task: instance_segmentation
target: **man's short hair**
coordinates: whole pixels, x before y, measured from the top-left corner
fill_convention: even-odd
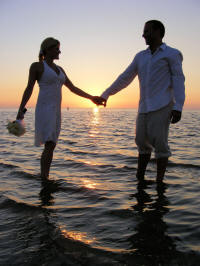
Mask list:
[[[153,29],[157,30],[158,28],[160,30],[160,34],[161,38],[163,38],[165,34],[165,28],[162,22],[161,22],[157,20],[150,20],[146,22],[146,24],[149,23],[151,23],[153,27]]]

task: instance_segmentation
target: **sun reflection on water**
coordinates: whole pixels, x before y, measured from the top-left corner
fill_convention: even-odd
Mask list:
[[[92,180],[84,179],[83,182],[83,186],[89,189],[96,189],[97,183],[90,181]]]
[[[84,161],[84,163],[91,166],[96,166],[101,164],[95,163],[97,162],[88,161]]]
[[[91,122],[93,125],[98,125],[99,123],[99,111],[98,107],[95,107],[93,110],[93,114]]]
[[[93,113],[98,113],[99,112],[99,108],[97,106],[93,108]]]
[[[61,229],[60,227],[61,230],[61,234],[66,238],[73,239],[73,240],[82,242],[86,244],[90,244],[94,242],[95,240],[95,238],[88,238],[87,233],[83,232],[73,231],[68,231],[65,229]]]
[[[99,123],[99,109],[98,107],[94,107],[93,110],[91,119],[90,126],[89,136],[93,138],[95,138],[99,133],[99,127],[98,129]]]

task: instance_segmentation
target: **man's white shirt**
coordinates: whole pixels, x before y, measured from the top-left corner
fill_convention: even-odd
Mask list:
[[[150,48],[149,48],[138,53],[134,58],[131,64],[127,68],[114,82],[109,88],[104,91],[101,97],[107,100],[109,96],[115,94],[129,85],[138,74],[140,89],[139,113],[145,113],[158,110],[167,105],[173,100],[174,102],[173,110],[183,111],[182,110],[185,99],[185,84],[184,86],[185,79],[182,68],[182,62],[183,58],[181,52],[178,50],[170,47],[163,43],[152,55]]]

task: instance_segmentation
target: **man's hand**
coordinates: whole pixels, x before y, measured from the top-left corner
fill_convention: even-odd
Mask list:
[[[106,100],[104,98],[97,96],[93,96],[92,99],[93,103],[95,103],[97,105],[104,105],[105,108],[106,104]]]
[[[181,118],[182,112],[176,110],[172,110],[170,117],[170,120],[172,124],[174,124],[181,120]]]

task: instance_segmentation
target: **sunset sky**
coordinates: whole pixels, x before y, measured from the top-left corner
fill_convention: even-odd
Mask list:
[[[51,0],[0,0],[0,27],[1,37],[0,48],[1,54],[0,69],[1,73],[0,84],[0,107],[19,107],[22,95],[27,83],[29,67],[31,63],[38,60],[39,47],[43,39],[50,36],[60,40],[61,44],[61,51],[60,60],[55,62],[64,68],[69,78],[76,86],[93,95],[100,95],[130,63],[137,52],[147,48],[142,37],[142,33],[145,21],[152,19],[162,20],[166,28],[166,34],[164,40],[167,44],[180,50],[184,55],[183,68],[186,79],[186,98],[185,109],[192,109],[200,108],[200,75],[199,70],[200,48],[200,0],[168,0],[164,1],[156,0]],[[137,77],[128,87],[116,95],[109,98],[107,107],[114,108],[138,108],[139,88]],[[71,93],[67,88],[63,86],[63,107],[93,107],[92,103]],[[36,85],[32,96],[27,106],[35,106],[38,93],[38,85]]]

